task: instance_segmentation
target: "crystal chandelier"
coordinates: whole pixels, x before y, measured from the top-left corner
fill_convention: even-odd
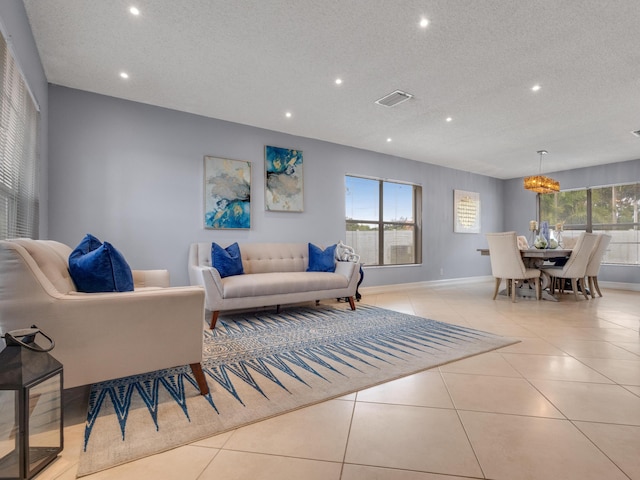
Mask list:
[[[540,174],[538,175],[526,177],[524,179],[524,188],[536,192],[544,194],[555,193],[560,191],[560,186],[559,182],[542,174],[542,156],[548,153],[546,150],[541,150],[536,152],[540,155]]]

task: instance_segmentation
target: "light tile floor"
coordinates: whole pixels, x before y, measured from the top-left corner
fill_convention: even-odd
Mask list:
[[[363,292],[363,303],[480,329],[521,340],[518,344],[460,361],[258,423],[86,477],[90,480],[146,478],[192,480],[224,479],[387,480],[458,480],[463,479],[530,480],[640,480],[640,292],[605,289],[603,298],[576,301],[567,293],[557,302],[523,299],[514,304],[504,296],[491,301],[493,281],[481,281],[471,284],[411,287],[384,294]],[[86,410],[86,390],[74,389],[66,405],[65,450],[37,479],[75,479]]]

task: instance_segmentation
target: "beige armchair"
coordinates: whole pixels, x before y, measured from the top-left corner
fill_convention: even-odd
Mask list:
[[[71,248],[59,242],[42,240],[18,239],[0,242],[0,330],[3,334],[7,331],[30,327],[33,323],[54,339],[55,347],[50,353],[63,364],[64,388],[68,388],[151,371],[189,364],[202,395],[209,392],[201,367],[204,320],[204,290],[200,287],[169,287],[169,273],[163,270],[133,271],[135,290],[130,292],[112,293],[82,293],[77,291],[68,271],[68,258]]]
[[[533,280],[536,292],[536,298],[539,300],[541,296],[540,283],[540,270],[526,268],[523,262],[519,249],[517,236],[516,232],[487,233],[486,235],[489,246],[490,258],[492,270],[492,274],[495,278],[495,288],[493,298],[495,301],[502,279],[505,279],[507,286],[507,292],[511,291],[512,300],[514,303],[517,295],[516,287],[517,281],[528,280]]]

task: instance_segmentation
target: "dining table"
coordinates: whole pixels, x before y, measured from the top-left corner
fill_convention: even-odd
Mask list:
[[[572,250],[559,248],[553,249],[549,248],[545,249],[529,248],[520,250],[523,262],[527,268],[538,268],[542,271],[540,279],[542,292],[542,299],[552,301],[558,301],[558,298],[548,291],[551,281],[550,275],[542,267],[544,263],[548,261],[565,260],[570,257]],[[524,297],[535,297],[535,289],[533,285],[526,281],[520,283],[516,290],[517,296]],[[484,249],[477,249],[482,256],[490,256],[489,248]],[[502,290],[500,294],[506,294],[506,290]]]

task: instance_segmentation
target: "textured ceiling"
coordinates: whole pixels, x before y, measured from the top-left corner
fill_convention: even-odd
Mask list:
[[[640,2],[633,0],[141,0],[23,0],[48,79],[50,83],[306,137],[314,138],[500,178],[512,178],[539,173],[538,149],[549,150],[543,164],[544,173],[640,158],[640,139],[629,132],[640,128]],[[414,98],[391,109],[374,104],[375,100],[397,89],[414,94]],[[136,18],[128,12],[129,5],[136,5],[142,13]],[[431,21],[426,30],[417,26],[422,15]],[[125,81],[118,76],[124,69],[131,77]],[[530,88],[538,82],[542,88],[534,94]],[[341,86],[333,82],[338,76],[344,80]]]

